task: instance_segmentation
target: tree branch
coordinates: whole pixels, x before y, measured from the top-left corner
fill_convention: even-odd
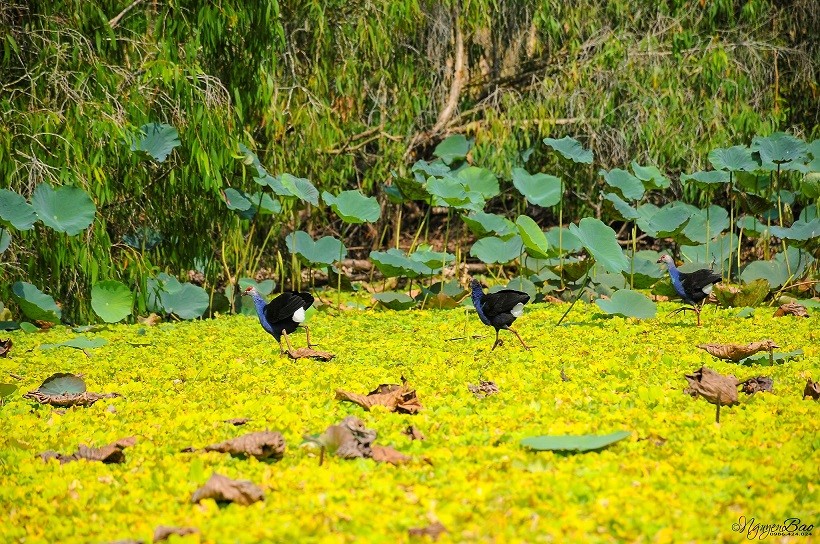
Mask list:
[[[145,0],[134,0],[131,4],[124,9],[116,16],[109,20],[108,25],[113,29],[118,25],[120,21],[128,12],[139,4]]]

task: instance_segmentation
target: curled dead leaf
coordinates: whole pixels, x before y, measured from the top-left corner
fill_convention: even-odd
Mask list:
[[[354,458],[369,458],[372,454],[371,447],[376,438],[376,430],[367,429],[361,420],[354,416],[348,416],[342,422],[330,426],[319,438],[319,442],[331,453],[339,457],[347,459]]]
[[[6,340],[0,340],[0,357],[7,357],[13,344],[11,338]]]
[[[222,420],[226,423],[232,424],[232,425],[236,426],[240,426],[244,425],[250,421],[252,421],[248,418],[231,418],[233,419]]]
[[[295,360],[302,358],[309,358],[324,361],[329,361],[335,357],[335,354],[323,351],[314,350],[310,348],[300,348],[295,350],[288,350],[289,357]]]
[[[182,536],[199,533],[199,529],[190,527],[180,527],[162,526],[162,525],[155,528],[153,539],[154,543],[168,539],[172,535]]]
[[[772,392],[773,382],[772,378],[764,376],[756,376],[748,379],[740,383],[741,391],[748,395],[760,392]]]
[[[810,377],[807,381],[803,394],[804,401],[807,398],[816,400],[820,400],[820,382],[813,382]]]
[[[793,315],[799,317],[809,317],[806,307],[796,302],[790,302],[782,305],[777,309],[773,315],[775,317],[781,317],[789,315]]]
[[[193,493],[191,503],[198,503],[205,499],[213,499],[217,502],[233,502],[242,505],[249,505],[264,499],[264,493],[258,486],[247,480],[233,480],[217,473],[213,473],[207,482]]]
[[[403,434],[407,435],[411,440],[425,440],[425,435],[414,426],[410,425],[404,430]]]
[[[254,457],[260,460],[271,459],[279,460],[283,457],[286,445],[284,438],[280,432],[261,431],[247,434],[219,443],[209,445],[204,448],[205,451],[215,451],[241,457]]]
[[[369,411],[373,406],[378,405],[386,407],[388,410],[400,413],[414,414],[418,412],[422,407],[416,395],[416,391],[410,388],[404,379],[402,385],[394,384],[380,384],[377,388],[366,395],[357,394],[341,390],[336,390],[336,399],[355,403]]]
[[[137,322],[142,325],[150,326],[154,326],[162,322],[162,317],[155,313],[150,313],[147,317],[143,317],[137,316]]]
[[[410,538],[420,538],[425,536],[429,536],[435,542],[442,534],[447,532],[446,528],[440,521],[435,521],[424,527],[411,528],[407,531]]]
[[[75,453],[68,455],[63,454],[50,450],[38,455],[45,461],[52,459],[56,459],[62,464],[83,459],[90,461],[98,461],[106,464],[121,463],[125,461],[125,456],[123,450],[136,444],[136,438],[132,436],[120,439],[111,444],[98,448],[93,448],[81,444]]]
[[[737,362],[756,353],[763,351],[771,352],[780,347],[768,338],[764,340],[750,343],[746,345],[734,344],[720,344],[716,343],[700,344],[697,347],[706,351],[717,358]]]
[[[737,392],[738,381],[733,375],[725,376],[704,366],[690,375],[685,375],[690,385],[683,391],[693,397],[701,396],[709,402],[716,405],[716,423],[719,423],[720,407],[724,405],[730,406],[738,403],[738,390]]]
[[[66,407],[79,406],[89,406],[102,399],[109,398],[121,397],[120,393],[107,393],[103,394],[90,392],[86,392],[74,394],[52,395],[42,393],[38,391],[30,391],[22,397],[31,399],[43,404],[48,404],[54,406],[62,406]]]
[[[377,462],[386,462],[395,465],[395,466],[409,462],[411,458],[390,447],[378,445],[372,445],[371,450],[371,458]]]
[[[497,394],[499,390],[498,386],[492,381],[480,381],[478,385],[468,384],[468,389],[478,398],[483,398],[493,394]]]

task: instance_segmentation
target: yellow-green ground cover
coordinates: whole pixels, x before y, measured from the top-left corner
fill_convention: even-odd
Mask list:
[[[312,336],[338,356],[330,362],[292,361],[280,356],[273,341],[250,316],[155,326],[113,326],[96,334],[110,343],[86,354],[70,348],[43,350],[37,346],[78,336],[64,327],[41,334],[8,333],[14,343],[10,359],[0,359],[1,381],[12,381],[9,372],[22,376],[19,390],[0,409],[0,542],[103,542],[131,537],[150,541],[156,525],[195,526],[202,534],[173,540],[189,542],[407,542],[409,529],[440,520],[449,531],[439,542],[741,542],[748,536],[732,530],[742,516],[762,524],[779,524],[789,517],[820,526],[820,403],[801,399],[807,377],[820,379],[820,330],[817,312],[809,318],[772,318],[770,308],[760,308],[752,319],[736,319],[737,310],[704,310],[704,327],[695,327],[691,314],[641,321],[602,318],[595,306],[576,306],[566,326],[553,328],[565,307],[535,304],[515,324],[534,350],[525,352],[512,335],[491,354],[493,331],[462,310],[438,311],[316,313],[310,321]],[[377,443],[390,445],[416,459],[411,464],[397,467],[366,460],[327,459],[322,467],[312,451],[299,447],[303,434],[319,432],[352,413],[378,432]],[[774,392],[740,397],[741,405],[721,410],[721,424],[714,424],[714,406],[683,394],[684,375],[704,365],[743,378],[763,374],[774,378]],[[91,391],[125,395],[61,413],[20,397],[56,371],[83,373]],[[289,445],[283,460],[273,463],[237,459],[221,453],[180,453],[186,446],[202,446],[263,428],[282,431]],[[380,383],[397,382],[403,374],[416,389],[424,409],[414,416],[365,410],[333,399],[336,387],[364,394]],[[694,346],[706,342],[747,342],[770,337],[786,351],[803,348],[804,357],[773,367],[745,367],[718,361]],[[526,452],[518,441],[530,435],[606,433],[624,429],[632,436],[600,452],[572,455]],[[189,503],[191,495],[215,471],[233,478],[252,480],[266,491],[265,501],[248,506]],[[98,447],[134,434],[138,441],[121,464],[43,462],[36,454],[49,449],[71,454],[81,442]],[[479,400],[466,387],[483,379],[496,381],[501,393]],[[426,434],[426,441],[410,441],[402,432],[410,423]],[[222,420],[238,417],[252,418],[245,427],[233,427]],[[809,542],[820,537],[817,528],[812,537],[792,537],[791,542]],[[659,316],[677,306],[663,304]],[[303,346],[303,333],[293,339]]]

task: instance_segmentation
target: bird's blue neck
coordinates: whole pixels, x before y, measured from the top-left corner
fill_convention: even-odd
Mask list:
[[[273,334],[274,332],[271,326],[267,321],[264,314],[264,309],[266,305],[265,299],[256,291],[251,291],[250,296],[252,297],[259,321],[263,328],[269,333]]]
[[[482,298],[484,295],[483,291],[479,283],[475,281],[471,283],[471,296],[473,304],[476,310],[481,321],[486,325],[491,325],[489,320],[484,313],[481,302]]]
[[[685,299],[689,297],[686,294],[681,281],[680,272],[677,268],[674,263],[670,262],[666,263],[673,287],[678,294]]]

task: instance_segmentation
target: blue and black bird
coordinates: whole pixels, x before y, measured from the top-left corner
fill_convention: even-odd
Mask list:
[[[516,335],[526,350],[530,349],[517,332],[509,327],[523,312],[523,307],[530,299],[528,294],[520,291],[507,289],[501,290],[494,293],[484,293],[481,284],[473,278],[470,283],[472,300],[479,317],[483,324],[494,327],[496,331],[496,338],[491,351],[500,343],[498,332],[502,329],[508,330]]]
[[[285,292],[279,295],[271,301],[267,303],[260,293],[253,286],[249,286],[241,294],[252,296],[260,323],[265,330],[276,338],[279,343],[280,353],[282,353],[281,337],[284,336],[289,351],[293,351],[287,333],[293,333],[305,319],[305,311],[314,303],[314,298],[311,294],[304,292]],[[310,336],[309,329],[306,325],[302,325],[306,332],[308,348],[316,345],[310,343]]]
[[[678,270],[671,256],[664,254],[656,262],[666,264],[671,280],[672,285],[680,297],[691,306],[678,309],[674,313],[691,309],[697,316],[697,325],[701,326],[700,311],[701,303],[707,298],[712,291],[713,285],[721,281],[721,276],[708,269],[700,269],[688,273]]]

